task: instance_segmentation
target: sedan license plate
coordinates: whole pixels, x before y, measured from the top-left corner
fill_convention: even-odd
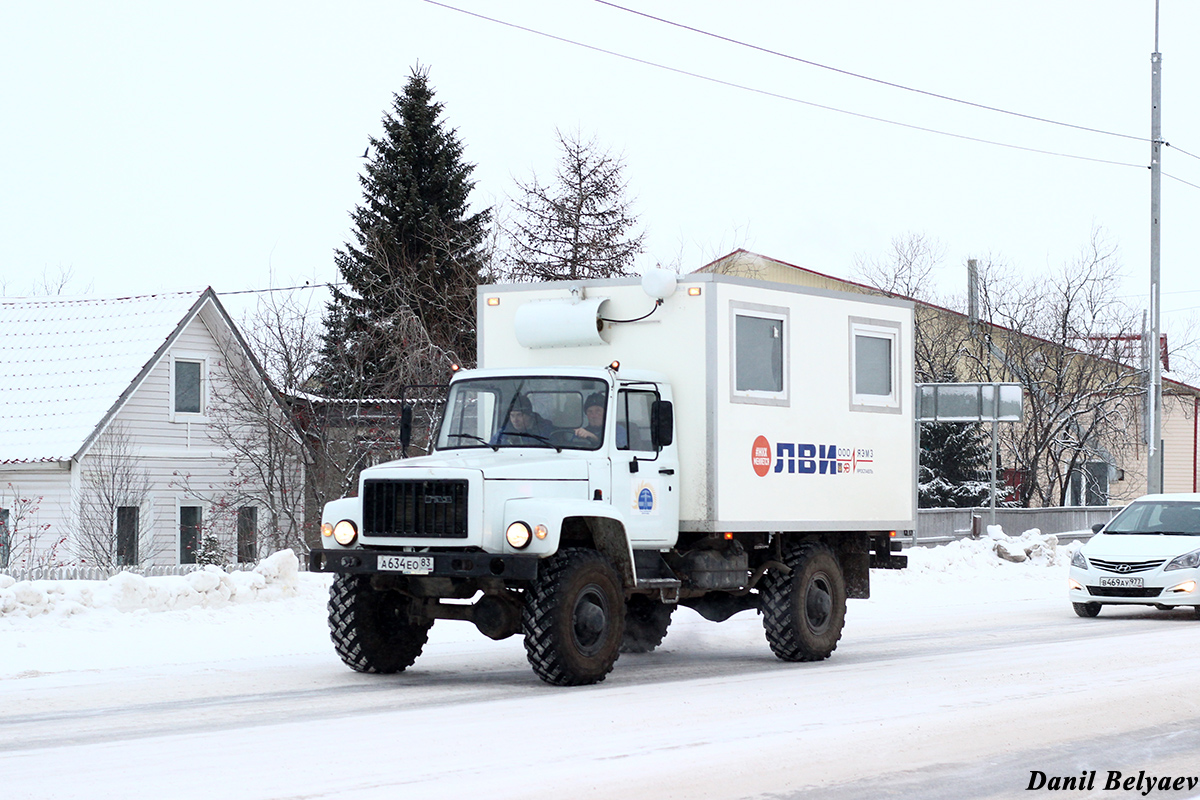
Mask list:
[[[381,571],[393,571],[413,575],[426,575],[432,573],[434,566],[434,558],[430,556],[416,556],[378,555],[377,568]]]
[[[1144,579],[1141,577],[1099,577],[1099,584],[1101,587],[1122,588],[1144,588]]]

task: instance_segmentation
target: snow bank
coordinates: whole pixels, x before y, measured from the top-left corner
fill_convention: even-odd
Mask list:
[[[214,608],[257,601],[296,597],[301,576],[297,556],[290,550],[281,551],[262,561],[253,571],[226,572],[212,565],[183,576],[145,577],[128,571],[104,581],[72,580],[17,581],[0,573],[0,617],[72,616],[91,609],[112,609],[123,612],[158,612],[198,608]],[[959,581],[969,573],[1004,574],[1017,578],[1046,572],[1046,568],[1065,568],[1080,542],[1059,545],[1057,536],[1032,529],[1017,536],[1007,536],[999,526],[988,526],[987,538],[961,540],[934,547],[908,548],[909,568],[898,573],[906,583],[926,575],[936,582]]]
[[[1018,564],[1027,567],[1058,567],[1068,565],[1075,550],[1080,546],[1077,541],[1060,546],[1056,535],[1043,533],[1037,528],[1028,530],[1017,536],[1007,536],[999,525],[987,527],[987,537],[979,539],[964,539],[931,548],[913,548],[905,551],[909,558],[909,569],[915,572],[960,572],[965,568],[991,570],[1011,568]]]
[[[252,571],[227,572],[215,566],[209,566],[182,576],[146,577],[130,572],[123,572],[104,581],[72,580],[54,581],[50,580],[16,581],[10,576],[0,574],[0,616],[22,616],[33,617],[45,614],[69,616],[91,609],[110,608],[125,612],[144,611],[156,612],[199,607],[207,608],[263,600],[274,600],[295,596],[299,579],[299,561],[292,550],[282,550],[265,559]]]

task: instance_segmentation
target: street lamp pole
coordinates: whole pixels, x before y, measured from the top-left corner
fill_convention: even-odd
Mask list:
[[[1160,309],[1160,234],[1162,133],[1161,128],[1161,87],[1162,57],[1159,51],[1159,0],[1155,1],[1154,48],[1151,58],[1152,71],[1151,160],[1150,299],[1149,384],[1147,388],[1148,423],[1147,428],[1147,493],[1159,493],[1163,491],[1162,414]]]

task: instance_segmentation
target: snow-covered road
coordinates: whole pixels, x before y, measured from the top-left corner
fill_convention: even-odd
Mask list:
[[[916,556],[912,571],[873,574],[873,599],[850,602],[846,633],[834,657],[820,664],[783,664],[769,654],[758,617],[746,612],[719,626],[682,609],[660,651],[642,656],[623,655],[609,679],[596,687],[562,689],[542,685],[528,668],[519,637],[492,643],[463,623],[438,622],[423,657],[405,674],[384,677],[353,674],[335,658],[325,630],[321,576],[300,575],[298,597],[155,613],[90,610],[66,616],[0,617],[0,793],[5,798],[511,798],[718,798],[1027,797],[1032,771],[1078,778],[1095,769],[1094,791],[1052,792],[1061,797],[1138,797],[1146,787],[1103,791],[1111,770],[1128,777],[1200,777],[1200,622],[1190,611],[1110,610],[1091,620],[1077,619],[1065,598],[1065,567],[1001,564],[975,552]],[[1195,797],[1199,792],[1154,790],[1150,797]]]

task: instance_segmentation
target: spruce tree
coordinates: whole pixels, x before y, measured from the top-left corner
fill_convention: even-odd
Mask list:
[[[484,242],[491,209],[471,213],[468,202],[474,165],[463,162],[463,147],[454,130],[447,128],[441,119],[443,105],[435,101],[426,68],[415,67],[402,93],[394,96],[391,110],[383,117],[383,136],[370,138],[366,165],[360,177],[364,197],[353,213],[353,240],[335,253],[335,262],[347,288],[335,288],[327,310],[320,372],[323,393],[343,397],[388,396],[407,383],[434,383],[451,363],[467,364],[475,359],[475,291],[484,262]]]
[[[921,447],[919,469],[919,508],[960,508],[980,506],[988,502],[990,495],[990,477],[988,468],[989,450],[983,439],[981,425],[974,423],[926,423],[921,426]]]

